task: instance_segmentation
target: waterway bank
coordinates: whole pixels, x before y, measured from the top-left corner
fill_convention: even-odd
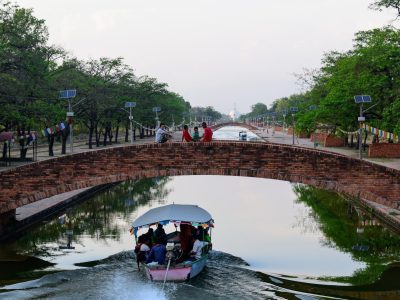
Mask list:
[[[105,191],[116,184],[105,184],[103,185],[97,186],[90,188],[84,188],[54,196],[17,208],[15,215],[15,220],[8,225],[3,231],[0,236],[0,242],[18,238],[24,234],[33,227],[48,219],[63,213],[68,209],[96,195],[96,194]]]

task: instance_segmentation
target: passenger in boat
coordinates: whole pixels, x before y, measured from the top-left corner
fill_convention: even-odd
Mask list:
[[[209,228],[206,228],[204,231],[204,241],[210,243],[211,243],[211,237],[209,233]]]
[[[200,224],[197,228],[196,232],[196,236],[198,237],[200,241],[203,241],[204,233],[204,229]]]
[[[200,259],[202,254],[202,250],[204,243],[201,241],[200,241],[198,236],[194,235],[193,237],[192,235],[193,246],[192,250],[190,254],[191,254],[191,259],[194,260]]]
[[[189,132],[188,127],[187,125],[184,125],[183,129],[182,138],[182,143],[183,141],[190,142],[193,140]]]
[[[192,248],[191,235],[192,237],[192,226],[189,224],[182,224],[181,222],[180,226],[180,230],[179,237],[181,245],[181,248],[183,252],[183,258],[185,258],[189,257],[190,252]]]
[[[163,225],[159,223],[157,227],[157,228],[154,233],[155,239],[161,241],[162,244],[166,245],[167,243],[167,238],[164,228],[163,230]]]
[[[148,238],[146,234],[144,234],[138,237],[138,243],[135,248],[136,257],[137,263],[142,262],[144,262],[147,258],[150,251],[149,242]]]
[[[156,244],[152,247],[148,256],[146,260],[146,264],[153,262],[157,262],[158,264],[162,265],[165,263],[166,251],[166,247],[162,243],[160,240],[156,240]]]
[[[155,242],[155,236],[153,228],[149,227],[149,228],[146,234],[147,236],[147,240],[149,240],[150,244],[149,243],[150,248]]]

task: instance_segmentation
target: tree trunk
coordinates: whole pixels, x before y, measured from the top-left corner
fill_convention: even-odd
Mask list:
[[[117,143],[118,143],[118,139],[119,129],[119,122],[118,122],[116,127],[115,134],[115,138],[114,142]]]
[[[7,157],[8,143],[7,140],[5,143],[4,141],[3,150],[3,154],[2,158],[4,161]]]
[[[54,156],[53,148],[54,142],[54,134],[49,134],[48,138],[49,146],[49,156]]]
[[[145,128],[141,127],[140,132],[140,138],[143,139],[144,137],[144,129]]]
[[[112,139],[113,137],[112,132],[112,128],[110,124],[109,128],[108,133],[109,144],[112,145]]]
[[[136,141],[136,127],[134,127],[133,132],[133,140]]]
[[[354,136],[352,133],[351,136],[350,147],[353,148],[354,144]]]
[[[129,140],[129,130],[128,125],[126,125],[125,130],[125,142],[128,142]]]
[[[98,130],[98,125],[96,122],[95,129],[95,135],[96,147],[99,147],[100,145],[100,134]]]
[[[93,149],[92,142],[93,135],[94,129],[93,125],[91,124],[90,128],[89,129],[89,149]]]
[[[368,132],[366,131],[364,131],[365,135],[364,136],[363,149],[365,152],[367,144],[366,143],[368,136]]]
[[[107,138],[108,128],[106,125],[103,138],[103,146],[106,146],[107,144]]]

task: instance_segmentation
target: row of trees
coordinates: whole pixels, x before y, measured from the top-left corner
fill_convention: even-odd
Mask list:
[[[394,27],[388,26],[383,28],[361,31],[355,34],[353,49],[345,52],[328,52],[322,60],[322,67],[317,70],[308,70],[298,77],[306,92],[275,100],[271,108],[267,109],[260,104],[253,105],[251,114],[243,116],[243,118],[256,116],[260,113],[277,112],[286,112],[290,114],[290,107],[297,107],[296,120],[296,127],[298,131],[313,132],[319,124],[326,124],[347,131],[355,131],[358,127],[359,104],[354,103],[354,95],[371,95],[373,102],[376,106],[366,114],[368,124],[390,132],[400,134],[400,31]],[[371,7],[375,9],[380,9],[388,7],[399,9],[400,5],[399,1],[382,0],[374,2]],[[292,122],[292,118],[287,118],[288,123]]]
[[[23,8],[13,4],[0,2],[0,131],[16,131],[19,136],[25,136],[32,131],[41,131],[47,127],[52,127],[65,120],[68,104],[66,100],[59,99],[59,91],[66,89],[77,89],[77,96],[72,101],[77,105],[73,108],[77,129],[88,133],[89,148],[95,142],[99,145],[101,135],[109,140],[113,137],[117,139],[120,128],[127,129],[129,125],[128,114],[121,109],[127,101],[137,102],[137,106],[133,109],[133,119],[138,123],[149,126],[155,126],[155,115],[152,110],[153,107],[161,107],[160,121],[170,124],[175,120],[180,122],[184,113],[190,111],[191,105],[179,95],[169,90],[166,83],[162,83],[148,76],[136,76],[131,67],[126,64],[122,58],[103,58],[85,61],[72,57],[63,49],[48,43],[49,34],[44,21],[35,17],[32,10]],[[67,123],[65,133],[69,133]],[[63,141],[69,135],[65,134]],[[215,112],[211,107],[211,113]]]

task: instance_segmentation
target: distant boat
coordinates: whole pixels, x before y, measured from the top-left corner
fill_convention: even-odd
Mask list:
[[[161,265],[155,262],[147,264],[143,262],[139,263],[145,271],[148,278],[153,281],[186,281],[198,275],[205,267],[208,256],[208,252],[210,248],[208,243],[203,241],[203,247],[201,257],[194,260],[186,259],[182,259],[183,252],[181,248],[180,232],[176,231],[167,235],[166,256],[165,264]],[[152,225],[160,224],[165,225],[169,223],[173,223],[177,226],[182,224],[194,226],[194,227],[201,226],[205,228],[213,227],[213,220],[211,215],[205,210],[195,205],[187,205],[172,204],[155,208],[150,210],[135,220],[132,225],[132,228],[136,238],[139,228],[147,228]]]
[[[245,131],[240,131],[239,134],[239,140],[243,141],[247,141],[247,132]]]

